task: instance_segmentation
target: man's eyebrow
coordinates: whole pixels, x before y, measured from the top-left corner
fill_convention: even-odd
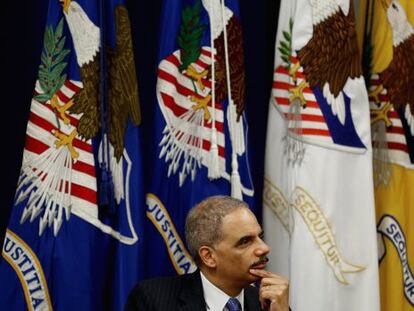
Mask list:
[[[253,235],[244,235],[246,236],[242,236],[235,244],[237,246],[238,246],[244,243],[245,242],[249,241],[253,239]]]
[[[238,246],[244,243],[245,242],[252,240],[257,235],[252,234],[250,235],[246,235],[241,237],[235,244],[235,246]],[[262,230],[258,235],[258,237],[262,239],[264,236],[264,231]]]

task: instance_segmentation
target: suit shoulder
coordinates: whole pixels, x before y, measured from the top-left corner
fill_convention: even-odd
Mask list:
[[[169,310],[169,308],[176,304],[176,302],[179,292],[182,287],[182,276],[175,276],[173,277],[163,277],[144,280],[138,283],[130,293],[127,302],[125,310],[130,311],[141,311],[164,310]]]
[[[134,290],[156,291],[158,291],[164,289],[168,289],[173,287],[178,288],[176,287],[180,287],[180,285],[183,281],[183,276],[172,276],[168,277],[163,277],[153,278],[145,280],[142,281],[137,284]]]

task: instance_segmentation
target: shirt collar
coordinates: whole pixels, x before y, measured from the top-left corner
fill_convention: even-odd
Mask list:
[[[207,306],[207,310],[212,311],[223,311],[226,304],[228,300],[232,296],[229,296],[217,287],[206,278],[204,274],[200,271],[201,278],[202,282],[204,297]],[[235,298],[238,299],[242,307],[242,311],[244,310],[244,288]]]

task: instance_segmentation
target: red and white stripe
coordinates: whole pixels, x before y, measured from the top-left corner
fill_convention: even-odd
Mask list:
[[[409,157],[409,154],[403,126],[401,121],[396,111],[392,107],[388,114],[389,119],[392,123],[392,126],[386,128],[386,138],[388,150],[388,155],[391,162],[399,164],[404,166],[408,166],[413,167]],[[387,90],[384,88],[379,95],[379,99],[381,103],[381,107],[378,107],[376,101],[371,97],[369,98],[370,102],[370,106],[371,112],[382,108],[385,103],[389,101],[389,98],[387,94]],[[380,78],[378,74],[372,74],[371,79],[370,92],[374,91],[377,86],[381,85]],[[373,141],[373,144],[378,146],[379,145],[377,141]]]
[[[300,107],[299,109],[300,113],[296,115],[297,114],[291,112],[290,102],[289,98],[293,95],[288,91],[295,87],[293,80],[284,66],[278,66],[274,72],[274,78],[272,94],[276,107],[283,115],[288,124],[288,130],[294,135],[298,135],[303,141],[316,142],[325,145],[334,143],[324,117],[315,97],[312,90],[308,87],[304,88],[303,93],[306,103],[306,108]],[[302,67],[296,72],[297,84],[298,85],[307,80],[306,79]],[[292,65],[298,62],[296,58],[292,58]],[[289,122],[295,120],[295,118],[300,120],[300,122]]]
[[[211,82],[208,78],[201,81],[205,87],[203,91],[194,89],[194,82],[188,77],[182,74],[178,68],[180,65],[180,51],[178,50],[160,62],[158,71],[157,94],[161,110],[167,124],[170,129],[179,129],[184,134],[191,135],[193,139],[186,142],[184,148],[192,149],[197,148],[196,145],[202,138],[202,148],[201,153],[202,163],[207,166],[208,152],[209,154],[211,143],[211,134],[212,122],[208,123],[204,121],[202,125],[188,124],[190,122],[182,118],[183,114],[191,110],[196,103],[190,100],[190,96],[195,96],[199,98],[203,98],[209,94],[211,90]],[[219,164],[220,170],[224,171],[225,165],[225,147],[224,124],[225,121],[222,104],[216,101],[214,109],[210,100],[208,107],[210,114],[215,116],[215,126],[217,130],[217,142],[219,154]],[[203,47],[199,58],[194,66],[198,72],[209,69],[211,64],[211,51],[210,47]],[[191,132],[186,131],[185,129],[192,129]]]
[[[51,148],[55,148],[55,143],[57,139],[51,132],[57,130],[68,135],[74,130],[81,116],[65,114],[70,120],[70,124],[65,125],[59,115],[55,113],[49,103],[41,103],[34,99],[32,100],[29,119],[26,134],[26,139],[23,162],[23,167],[29,163],[35,164],[41,157],[43,152]],[[79,152],[79,156],[72,166],[71,181],[71,195],[72,211],[82,210],[92,217],[97,217],[97,195],[95,165],[91,140],[85,141],[75,138],[73,141],[74,148]],[[82,88],[82,82],[66,80],[60,90],[56,93],[61,105],[66,103]],[[39,94],[43,93],[38,82],[35,89],[35,93]],[[59,118],[60,130],[58,127],[57,118]],[[59,148],[67,148],[65,145]]]

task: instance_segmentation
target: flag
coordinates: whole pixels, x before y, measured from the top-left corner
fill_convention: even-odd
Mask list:
[[[42,54],[28,121],[23,160],[10,221],[7,229],[2,252],[3,259],[0,264],[0,303],[3,310],[122,310],[128,293],[143,274],[142,223],[145,218],[145,204],[141,178],[142,174],[139,131],[140,116],[136,78],[128,14],[122,1],[62,1],[50,0],[49,5]]]
[[[184,238],[184,226],[186,214],[192,206],[211,195],[230,195],[246,201],[252,208],[253,189],[248,166],[247,125],[244,113],[245,94],[243,41],[239,16],[238,1],[230,0],[170,0],[164,1],[162,10],[157,83],[157,101],[154,118],[154,143],[151,148],[153,163],[153,169],[149,192],[146,197],[147,207],[147,216],[151,223],[146,229],[147,240],[150,244],[151,258],[156,258],[148,270],[151,275],[183,274],[193,271],[195,266],[185,247]]]
[[[367,7],[365,16],[361,16],[361,25],[365,24],[364,37],[364,55],[365,75],[369,94],[371,113],[372,142],[374,154],[374,166],[375,194],[378,240],[381,304],[381,310],[412,310],[414,306],[414,277],[412,271],[414,251],[413,227],[411,207],[414,197],[412,189],[414,182],[414,123],[413,119],[414,103],[414,90],[412,86],[414,82],[414,4],[409,1],[370,1],[360,3]]]
[[[318,1],[299,0],[281,2],[277,35],[273,89],[269,107],[265,168],[263,220],[266,240],[272,249],[269,266],[271,270],[286,276],[290,279],[290,306],[294,311],[315,310],[321,311],[356,310],[379,310],[378,271],[372,169],[372,154],[369,117],[369,108],[358,50],[352,1]]]

